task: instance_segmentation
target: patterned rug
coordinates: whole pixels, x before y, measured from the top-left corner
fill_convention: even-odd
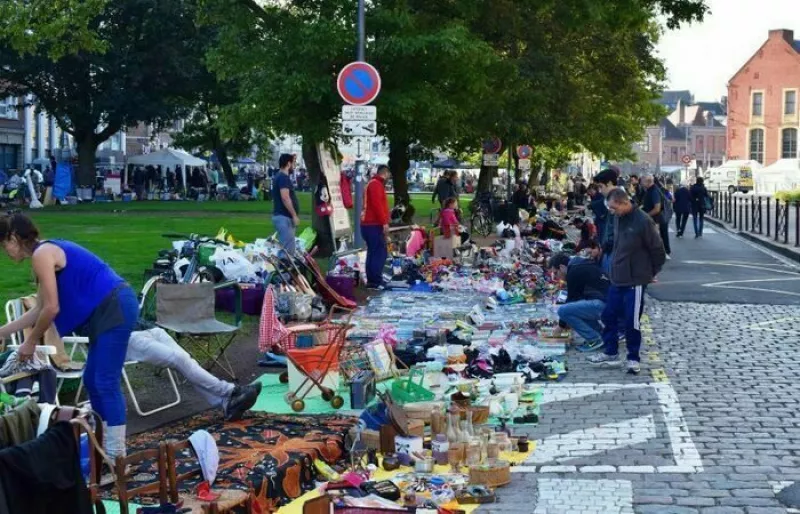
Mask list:
[[[128,439],[128,454],[155,447],[162,441],[187,439],[196,430],[205,429],[216,439],[220,454],[220,465],[214,488],[253,490],[255,503],[261,512],[270,512],[314,488],[313,460],[319,458],[332,465],[344,457],[344,442],[346,434],[355,423],[355,418],[339,416],[294,416],[251,413],[241,421],[233,423],[222,423],[217,412],[210,411],[168,427],[137,435]],[[131,476],[137,486],[157,482],[157,462],[147,460],[131,472]],[[197,468],[197,460],[187,454],[178,458],[178,475]],[[190,493],[198,483],[190,480],[180,484],[181,493]],[[142,503],[153,503],[146,498],[136,498]],[[110,490],[106,499],[116,499]]]

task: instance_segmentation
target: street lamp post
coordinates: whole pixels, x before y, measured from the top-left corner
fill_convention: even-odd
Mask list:
[[[360,152],[355,163],[355,191],[354,240],[354,244],[357,249],[363,247],[363,240],[361,232],[361,222],[360,218],[363,207],[363,200],[364,182],[366,178],[366,163],[361,158]],[[357,29],[358,42],[357,47],[357,61],[365,62],[365,0],[358,0]]]

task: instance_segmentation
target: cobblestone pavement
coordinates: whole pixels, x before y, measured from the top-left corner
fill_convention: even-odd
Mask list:
[[[787,512],[774,497],[777,491],[800,478],[800,418],[797,414],[800,397],[800,322],[800,307],[766,305],[673,303],[650,301],[643,348],[643,372],[638,376],[626,375],[623,370],[590,368],[582,354],[568,353],[570,372],[566,381],[547,385],[540,425],[528,432],[539,444],[528,464],[515,469],[515,482],[499,492],[500,502],[480,510],[485,513],[512,512],[544,514],[581,513],[767,514]]]

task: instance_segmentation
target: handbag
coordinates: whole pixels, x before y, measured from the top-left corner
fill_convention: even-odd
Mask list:
[[[707,212],[713,210],[713,202],[711,198],[712,197],[706,196],[703,199],[703,210]]]

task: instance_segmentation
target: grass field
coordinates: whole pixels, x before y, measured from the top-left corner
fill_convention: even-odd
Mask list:
[[[39,211],[27,211],[39,226],[43,237],[68,239],[87,247],[105,260],[136,289],[141,287],[144,270],[150,266],[160,250],[169,247],[169,241],[160,235],[170,232],[187,234],[192,233],[214,236],[222,226],[240,240],[247,241],[270,236],[274,230],[271,220],[272,204],[268,202],[168,202],[152,201],[123,203],[119,202],[52,207]],[[0,256],[0,297],[3,301],[31,293],[35,289],[29,263],[17,264]],[[416,220],[420,223],[428,223],[432,205],[429,194],[413,196],[412,201],[417,212]],[[310,193],[298,193],[301,215],[301,229],[310,224],[311,198]],[[461,203],[464,209],[470,200],[466,197]]]

